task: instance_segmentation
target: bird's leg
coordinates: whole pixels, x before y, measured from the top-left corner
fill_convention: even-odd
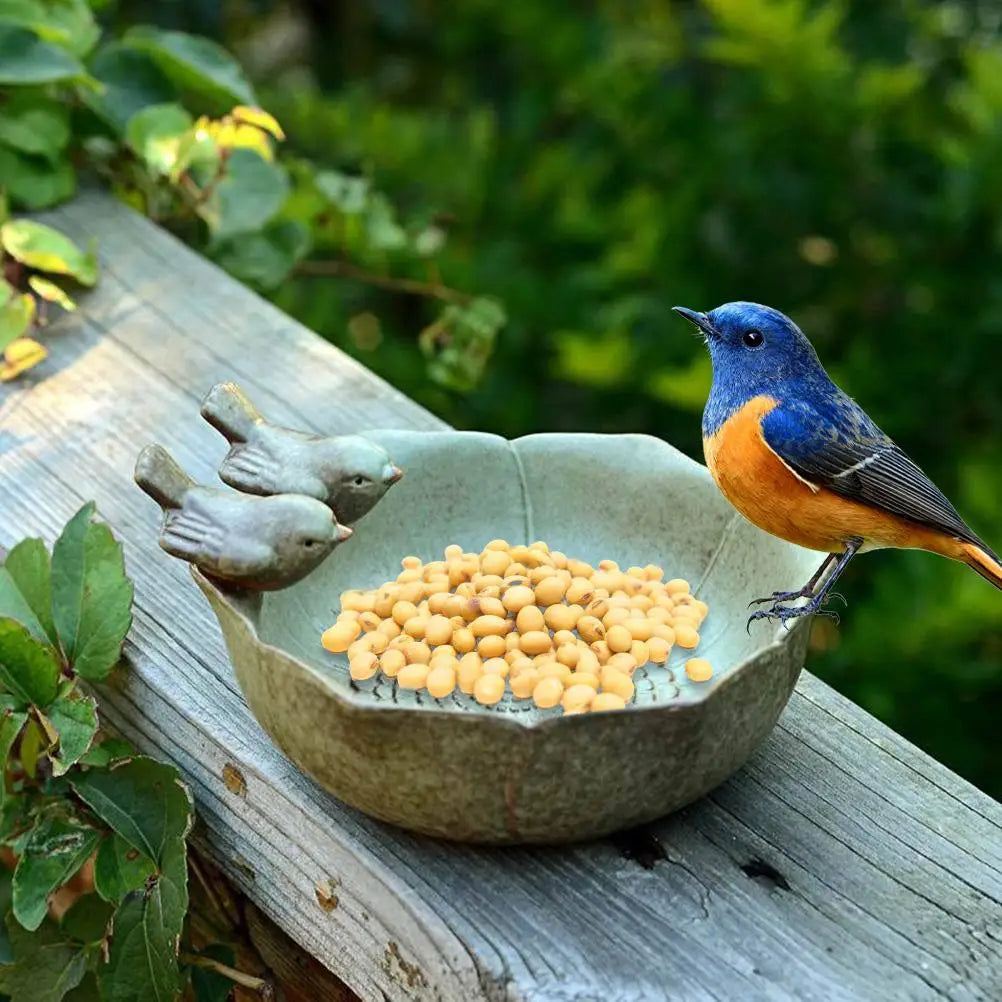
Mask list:
[[[799,590],[786,592],[778,591],[768,597],[752,600],[748,606],[769,602],[776,603],[804,597],[811,597],[818,582],[827,568],[840,554],[829,553],[821,564],[817,571],[805,585]]]
[[[831,557],[838,557],[838,561],[834,569],[822,586],[811,596],[809,601],[802,606],[783,605],[777,600],[769,610],[761,610],[752,614],[748,621],[749,626],[753,620],[764,618],[779,618],[784,625],[789,619],[817,613],[831,616],[837,620],[837,615],[833,612],[822,612],[821,607],[825,602],[834,584],[852,558],[862,545],[863,541],[861,537],[855,537],[847,541],[845,551],[841,554],[832,554]],[[821,573],[831,560],[826,560],[814,581],[815,585]]]

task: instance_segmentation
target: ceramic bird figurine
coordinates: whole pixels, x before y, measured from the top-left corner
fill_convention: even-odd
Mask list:
[[[197,485],[162,446],[149,444],[139,455],[134,475],[137,485],[164,509],[164,517],[159,542],[165,551],[197,566],[209,577],[254,591],[276,590],[289,586],[309,574],[341,542],[349,537],[352,530],[336,522],[330,508],[316,499],[296,493],[261,497]]]
[[[239,387],[231,382],[220,382],[212,388],[201,406],[201,415],[230,442],[231,446],[219,469],[219,476],[226,483],[242,491],[254,494],[296,493],[309,495],[329,505],[341,523],[350,525],[367,513],[403,475],[381,446],[361,436],[324,437],[271,425],[262,416]]]

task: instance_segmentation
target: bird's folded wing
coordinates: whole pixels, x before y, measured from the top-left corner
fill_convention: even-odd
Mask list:
[[[938,529],[964,540],[979,542],[949,501],[912,460],[887,436],[883,433],[849,397],[843,395],[824,410],[800,402],[778,407],[766,415],[762,423],[763,436],[767,445],[802,478],[815,486],[824,487],[847,498],[863,502],[918,523]]]

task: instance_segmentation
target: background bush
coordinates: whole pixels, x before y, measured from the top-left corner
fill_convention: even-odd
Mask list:
[[[513,435],[553,429],[652,432],[699,458],[699,416],[710,379],[703,347],[668,309],[677,303],[704,310],[737,297],[768,303],[790,313],[811,337],[830,372],[926,470],[988,542],[1002,548],[1002,392],[998,355],[1002,342],[1002,40],[998,2],[735,0],[538,3],[503,0],[303,0],[299,3],[124,0],[106,5],[102,17],[117,30],[145,21],[213,36],[237,53],[265,106],[289,134],[285,148],[333,169],[368,176],[405,214],[449,235],[432,266],[412,258],[363,261],[367,267],[496,298],[507,316],[481,382],[468,394],[442,387],[423,359],[417,335],[441,313],[433,298],[315,275],[292,276],[267,293],[282,307],[455,424]],[[851,604],[840,628],[817,624],[809,666],[826,680],[982,787],[1002,794],[997,720],[1002,688],[1002,596],[967,569],[923,553],[886,552],[854,561],[842,584]],[[317,249],[338,254],[334,235]]]

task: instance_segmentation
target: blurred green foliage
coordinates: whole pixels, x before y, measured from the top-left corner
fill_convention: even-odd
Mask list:
[[[359,0],[348,4],[121,0],[110,13],[123,27],[142,19],[214,35],[235,51],[297,153],[380,186],[408,218],[426,220],[448,236],[431,265],[413,258],[400,263],[411,279],[494,295],[508,315],[483,378],[470,393],[454,393],[427,376],[419,334],[440,315],[427,297],[322,275],[296,275],[269,293],[282,307],[454,423],[514,435],[550,428],[654,432],[699,457],[699,415],[710,378],[702,347],[668,308],[677,303],[704,310],[737,297],[773,304],[801,322],[832,374],[933,477],[985,539],[1002,548],[1002,397],[998,353],[1002,337],[1002,6],[997,2],[825,0],[591,0],[574,4],[463,0]],[[1002,762],[997,725],[1002,689],[1002,596],[967,569],[927,554],[894,552],[857,559],[842,582],[850,603],[840,628],[818,623],[810,668],[984,789],[1002,796]]]

